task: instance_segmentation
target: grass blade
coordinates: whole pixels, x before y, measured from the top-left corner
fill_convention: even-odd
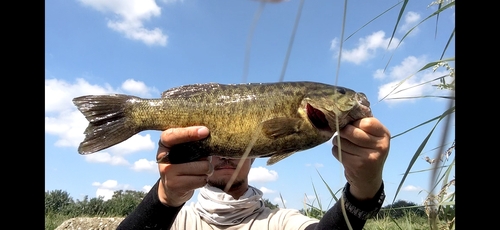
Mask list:
[[[396,191],[394,197],[393,202],[395,201],[400,190],[405,181],[406,178],[414,164],[420,155],[423,149],[432,135],[435,129],[442,119],[454,112],[454,105],[453,108],[451,108],[447,110],[440,116],[439,116],[437,121],[433,128],[432,128],[428,134],[424,139],[414,154],[410,162]]]
[[[288,62],[293,45],[294,40],[297,28],[300,21],[300,18],[304,2],[304,0],[301,0],[299,6],[296,17],[293,29],[290,39],[287,51],[282,69],[281,76],[280,74],[279,82],[282,82],[284,79],[285,74]]]
[[[401,19],[405,9],[406,9],[407,3],[408,5],[409,0],[404,0],[398,16],[390,39],[388,44],[387,49],[389,48],[395,33],[397,29],[399,23]]]
[[[316,170],[317,172],[323,182],[327,188],[334,200],[337,202],[338,200],[337,196],[335,194],[339,192],[340,191],[342,190],[340,189],[336,191],[338,192],[334,193],[330,187],[326,182],[322,176],[316,168]]]
[[[433,17],[438,15],[443,11],[449,8],[450,7],[455,5],[455,2],[453,1],[443,7],[441,7],[433,13],[421,21],[405,33],[405,35],[401,38],[399,42],[396,46],[395,50],[400,46],[403,41],[414,29],[427,20]],[[398,26],[399,22],[406,7],[408,0],[405,0],[398,16],[395,26],[388,44],[387,49],[389,49],[391,43]],[[384,68],[384,73],[387,68],[394,54],[394,51],[389,59],[389,60]]]
[[[425,65],[413,74],[407,77],[402,80],[397,84],[395,86],[390,92],[381,99],[380,98],[379,102],[385,99],[390,95],[398,88],[407,80],[419,72],[435,66],[439,64],[439,63],[446,62],[455,61],[455,58],[453,57],[451,58],[443,59],[436,61],[430,62]]]
[[[448,40],[442,53],[440,57],[441,59],[443,58],[446,51],[453,38],[455,34],[455,28],[454,28]]]
[[[346,41],[360,30],[369,24],[374,21],[381,16],[391,10],[395,7],[401,3],[402,2],[399,2],[397,3],[386,10],[372,19],[368,22],[362,26],[346,38],[344,41]]]

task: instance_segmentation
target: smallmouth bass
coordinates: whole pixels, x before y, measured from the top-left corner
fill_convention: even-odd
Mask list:
[[[209,136],[202,140],[173,146],[167,156],[158,163],[181,163],[212,155],[231,158],[240,158],[251,142],[252,144],[248,157],[270,157],[266,164],[271,165],[297,152],[312,148],[329,140],[337,130],[336,121],[340,129],[351,122],[372,115],[369,102],[365,94],[343,87],[314,82],[295,82],[228,84],[209,83],[186,85],[169,89],[163,92],[161,98],[153,99],[145,99],[134,96],[121,94],[80,96],[73,99],[73,103],[89,122],[88,126],[84,132],[85,138],[79,145],[78,152],[83,155],[93,153],[113,146],[144,130],[156,130],[161,131],[171,128],[204,125],[210,130]]]

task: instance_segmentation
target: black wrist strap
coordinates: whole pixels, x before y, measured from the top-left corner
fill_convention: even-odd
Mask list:
[[[384,187],[383,183],[373,198],[369,200],[360,201],[355,198],[350,192],[350,184],[346,183],[345,187],[344,187],[342,196],[344,197],[345,207],[348,212],[361,219],[366,220],[376,215],[380,210],[385,199]]]

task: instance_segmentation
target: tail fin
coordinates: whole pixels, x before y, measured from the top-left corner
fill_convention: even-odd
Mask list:
[[[78,110],[84,115],[89,122],[89,124],[84,133],[86,138],[80,143],[78,150],[79,153],[84,155],[93,153],[110,147],[124,141],[134,135],[138,132],[126,124],[129,118],[125,112],[125,108],[127,100],[132,99],[140,99],[133,96],[118,94],[111,95],[91,95],[78,97],[73,99],[73,103],[77,106]]]

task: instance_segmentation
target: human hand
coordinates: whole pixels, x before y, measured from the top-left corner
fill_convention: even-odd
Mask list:
[[[377,119],[373,117],[368,117],[356,121],[346,126],[337,133],[340,135],[340,145],[342,153],[340,158],[338,147],[338,136],[333,137],[333,145],[332,152],[335,157],[343,164],[345,176],[350,186],[350,193],[359,200],[366,200],[374,197],[382,184],[382,173],[385,161],[388,155],[390,146],[390,133],[386,127]]]
[[[208,176],[212,174],[214,169],[211,163],[211,157],[207,157],[196,161],[179,164],[159,163],[158,166],[160,174],[160,184],[158,187],[158,193],[160,201],[165,205],[172,207],[179,207],[192,197],[195,189],[204,186],[207,182]],[[171,147],[177,144],[200,140],[208,136],[209,130],[203,126],[192,126],[194,127],[178,128],[174,128],[166,130],[161,133],[158,151],[157,152],[157,160],[161,159],[167,154]]]

